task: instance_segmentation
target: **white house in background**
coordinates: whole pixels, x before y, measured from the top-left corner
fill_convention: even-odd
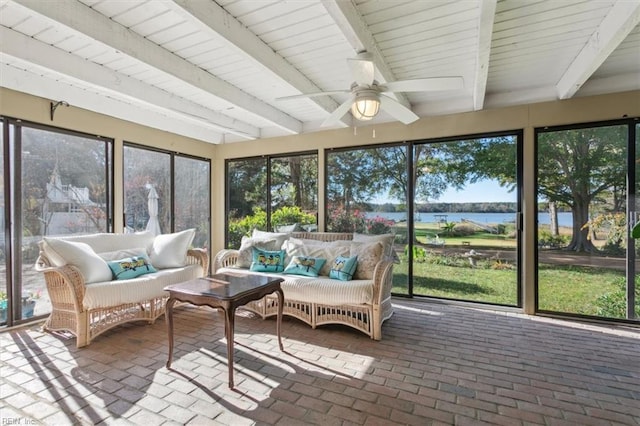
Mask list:
[[[86,233],[99,232],[104,230],[105,219],[102,214],[103,210],[101,205],[91,200],[88,187],[76,187],[72,185],[64,185],[56,166],[46,187],[46,195],[43,202],[41,224],[41,235],[62,235],[76,233]]]

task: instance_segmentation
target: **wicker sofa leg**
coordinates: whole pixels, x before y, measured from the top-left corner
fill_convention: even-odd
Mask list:
[[[89,316],[87,311],[83,310],[82,312],[77,313],[77,323],[76,340],[76,344],[77,348],[80,348],[89,345],[90,341],[90,335]]]

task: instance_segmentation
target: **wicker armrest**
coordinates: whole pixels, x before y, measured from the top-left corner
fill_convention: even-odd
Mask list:
[[[216,255],[214,260],[213,269],[214,273],[221,268],[228,267],[232,267],[236,265],[238,260],[239,252],[238,250],[228,249],[224,249],[219,251]]]
[[[45,267],[37,266],[36,269],[43,272],[48,293],[53,307],[67,310],[71,309],[77,312],[84,312],[83,302],[85,293],[85,282],[84,277],[77,267],[68,264],[58,267]]]
[[[206,276],[208,273],[209,262],[209,258],[208,254],[205,249],[199,248],[196,248],[187,250],[187,264],[200,264],[203,268],[203,274]]]
[[[392,276],[393,262],[391,261],[381,260],[383,261],[378,262],[374,270],[374,274],[373,279],[374,283],[373,294],[373,303],[378,305],[387,299],[391,297],[392,281]]]

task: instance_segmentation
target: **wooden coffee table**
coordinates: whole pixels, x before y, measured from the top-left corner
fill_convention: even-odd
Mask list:
[[[170,295],[166,305],[166,317],[169,341],[169,356],[166,366],[170,369],[173,353],[173,306],[176,301],[186,302],[199,306],[203,305],[222,309],[225,314],[225,335],[227,342],[227,350],[229,381],[229,387],[234,388],[233,370],[234,338],[234,321],[236,308],[254,300],[258,300],[267,295],[276,292],[278,299],[277,328],[277,337],[280,350],[284,350],[281,338],[281,327],[284,297],[280,284],[284,279],[240,273],[230,273],[228,274],[217,274],[168,286],[164,288]]]

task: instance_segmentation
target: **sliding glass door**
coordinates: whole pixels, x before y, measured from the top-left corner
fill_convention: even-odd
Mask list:
[[[0,323],[12,325],[48,314],[51,309],[43,274],[35,271],[34,266],[39,254],[38,242],[45,236],[62,236],[111,231],[112,226],[111,193],[112,154],[113,142],[107,139],[24,122],[17,120],[2,118],[2,159],[2,206],[1,219],[3,223],[1,257],[3,283],[0,287]]]
[[[518,134],[509,134],[435,142],[416,143],[414,147],[413,164],[414,183],[413,236],[411,240],[413,294],[434,297],[515,306],[520,305],[519,276],[519,250],[520,232],[519,221]]]
[[[638,220],[636,162],[628,159],[638,158],[637,124],[628,121],[611,124],[568,128],[545,129],[537,131],[537,193],[539,217],[538,228],[537,283],[537,307],[539,311],[602,318],[639,320],[640,314],[638,303],[638,243],[630,238],[630,229]]]

